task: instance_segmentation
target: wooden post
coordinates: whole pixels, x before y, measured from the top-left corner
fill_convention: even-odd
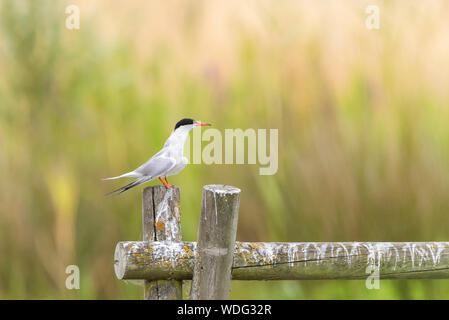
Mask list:
[[[201,299],[227,299],[230,289],[231,275],[237,227],[239,203],[240,189],[231,186],[215,185],[208,185],[203,188],[202,202],[200,223],[198,237],[198,245],[192,284],[192,299],[196,300]]]
[[[142,207],[143,241],[163,241],[180,242],[182,237],[181,230],[180,203],[180,191],[178,187],[174,186],[169,189],[161,185],[147,187],[143,190]],[[145,281],[144,300],[165,300],[182,299],[182,281],[168,280],[159,280],[155,281]]]

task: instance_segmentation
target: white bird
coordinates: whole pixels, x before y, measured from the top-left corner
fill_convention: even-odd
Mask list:
[[[204,123],[190,119],[185,118],[177,122],[174,131],[166,141],[162,149],[142,165],[133,171],[114,177],[106,178],[102,180],[109,180],[127,177],[137,178],[136,180],[129,184],[107,194],[108,195],[118,192],[120,194],[138,185],[158,178],[168,189],[173,185],[168,183],[167,177],[177,174],[184,169],[188,163],[188,159],[183,155],[184,145],[190,131],[197,126],[209,126],[210,124]],[[165,182],[161,179],[165,177]]]

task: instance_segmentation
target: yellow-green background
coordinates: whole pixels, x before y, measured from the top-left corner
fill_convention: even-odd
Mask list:
[[[113,199],[102,195],[128,181],[100,181],[104,177],[120,174],[139,166],[161,147],[177,120],[187,116],[212,123],[215,128],[279,128],[279,170],[275,176],[259,176],[257,165],[191,165],[170,181],[181,188],[183,239],[196,241],[202,185],[226,183],[242,189],[237,240],[255,241],[449,241],[448,211],[449,207],[449,2],[444,0],[300,1],[251,0],[247,1],[88,1],[0,0],[0,298],[77,299],[142,298],[142,288],[116,280],[113,269],[113,251],[118,240],[141,240],[141,186]],[[316,299],[368,299],[449,298],[448,280],[416,280],[412,281],[381,281],[381,290],[366,290],[364,281],[320,281],[232,282],[231,298]],[[70,291],[65,288],[65,268],[72,263],[81,267],[81,290]],[[82,12],[80,30],[67,30],[65,7],[76,3]],[[368,30],[365,26],[367,5],[380,6],[380,30]]]

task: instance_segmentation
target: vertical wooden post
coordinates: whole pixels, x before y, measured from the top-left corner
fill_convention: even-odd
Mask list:
[[[208,185],[203,188],[201,214],[199,230],[198,236],[197,255],[195,263],[192,285],[192,299],[227,299],[229,293],[231,280],[231,272],[236,236],[238,216],[240,189],[231,186],[215,185]]]
[[[180,191],[178,187],[174,186],[169,189],[161,185],[147,187],[143,190],[142,207],[143,237],[143,241],[181,241],[182,236],[181,231],[180,202]],[[159,280],[155,281],[145,281],[144,300],[163,300],[182,299],[182,281],[168,280]]]

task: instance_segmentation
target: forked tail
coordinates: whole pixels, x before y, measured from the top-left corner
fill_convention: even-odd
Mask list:
[[[106,196],[111,195],[118,192],[118,194],[120,194],[136,186],[146,182],[152,180],[151,177],[148,177],[147,176],[139,178],[125,186],[124,186],[106,194],[104,195]]]

